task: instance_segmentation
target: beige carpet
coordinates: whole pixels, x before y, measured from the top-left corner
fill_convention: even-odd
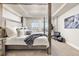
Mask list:
[[[74,48],[65,43],[62,43],[52,39],[51,43],[52,41],[51,47],[52,45],[52,50],[51,48],[52,52],[51,50],[53,56],[79,56],[79,50],[77,50]]]

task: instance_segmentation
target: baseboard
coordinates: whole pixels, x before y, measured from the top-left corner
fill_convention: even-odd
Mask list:
[[[67,42],[66,41],[67,44],[76,49],[79,50],[79,47],[78,47],[75,45],[71,43]]]

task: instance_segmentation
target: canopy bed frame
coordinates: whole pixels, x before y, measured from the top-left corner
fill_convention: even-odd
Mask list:
[[[2,55],[6,55],[6,51],[9,49],[42,49],[46,50],[49,55],[51,55],[51,3],[48,3],[48,37],[49,47],[47,49],[46,45],[39,45],[28,47],[25,45],[13,45],[5,44],[6,39],[4,39],[2,40],[3,46],[2,44],[3,48],[3,50],[2,48],[3,52]],[[21,17],[21,22],[23,27],[23,17]],[[44,19],[44,34],[45,32],[45,17]]]

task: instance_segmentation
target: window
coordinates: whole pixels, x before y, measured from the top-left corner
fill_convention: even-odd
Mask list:
[[[39,22],[35,20],[33,20],[32,23],[32,28],[40,27],[39,26]]]
[[[43,21],[38,19],[34,19],[36,20],[32,20],[32,25],[31,23],[32,29],[33,31],[38,32],[42,32],[43,30]]]

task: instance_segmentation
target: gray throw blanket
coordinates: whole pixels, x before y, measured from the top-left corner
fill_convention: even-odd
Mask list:
[[[41,36],[48,36],[44,34],[33,34],[31,35],[26,38],[25,38],[24,42],[29,46],[30,45],[31,47],[34,41],[34,39],[35,39]]]

